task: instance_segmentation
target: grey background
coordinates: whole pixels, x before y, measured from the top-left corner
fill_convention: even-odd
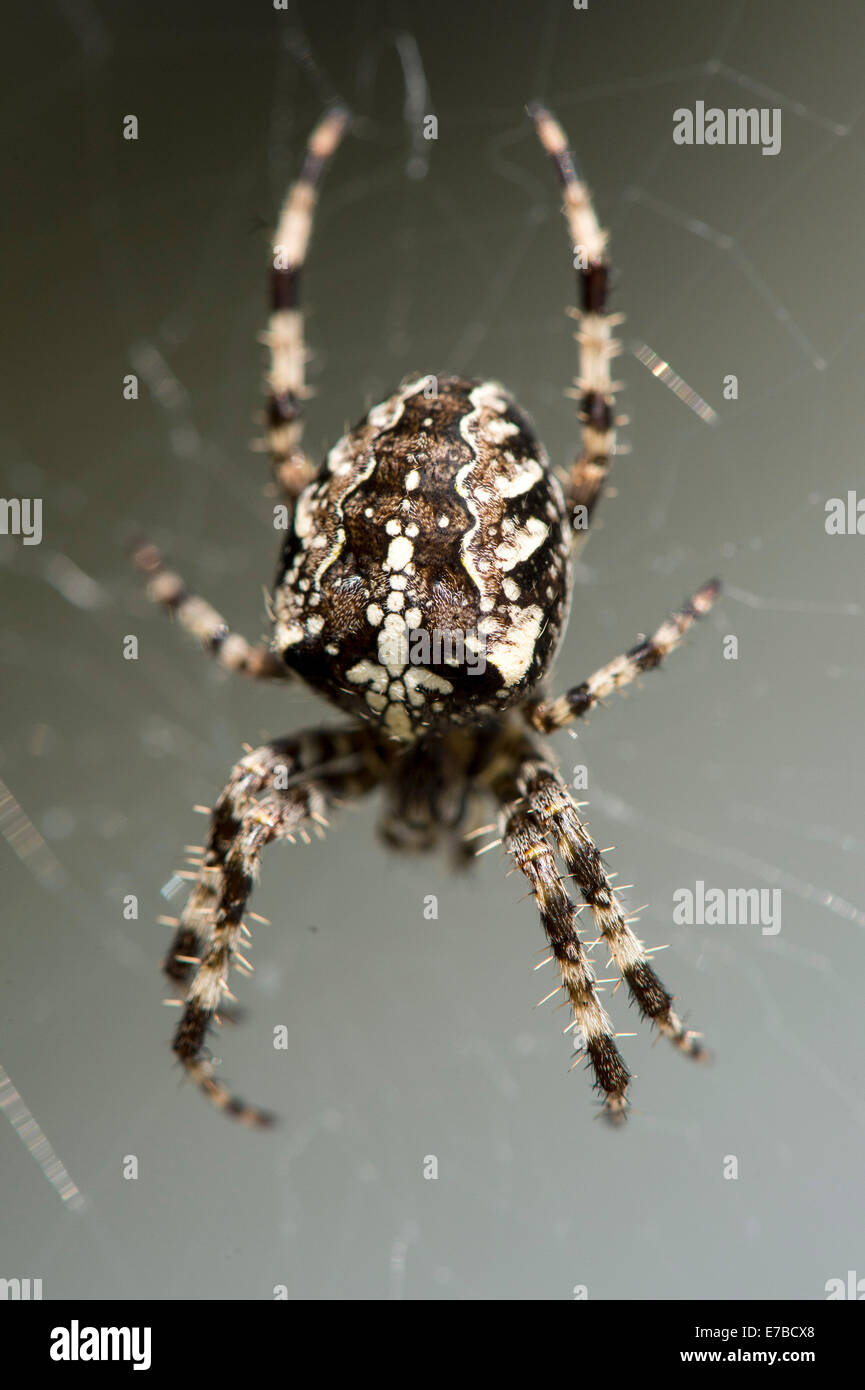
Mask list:
[[[4,803],[1,1062],[87,1201],[70,1211],[5,1120],[0,1124],[0,1277],[42,1277],[45,1297],[269,1298],[280,1283],[296,1298],[567,1298],[583,1283],[593,1298],[823,1297],[826,1280],[865,1268],[862,1223],[863,692],[862,537],[825,535],[824,501],[865,485],[862,466],[863,16],[856,3],[571,3],[307,4],[276,14],[268,4],[109,4],[67,0],[18,12],[1,127],[6,162],[2,493],[45,498],[42,546],[2,538],[2,778],[21,810]],[[190,582],[251,637],[265,631],[262,592],[276,561],[263,456],[249,452],[261,375],[267,232],[316,114],[335,91],[353,104],[358,123],[328,177],[305,285],[316,389],[306,438],[317,455],[408,371],[455,371],[503,379],[534,417],[555,461],[575,450],[573,408],[563,395],[576,362],[564,308],[574,292],[555,179],[522,114],[527,98],[546,99],[564,122],[611,238],[625,343],[647,342],[719,411],[719,426],[707,427],[627,352],[619,360],[627,453],[586,550],[556,688],[580,681],[717,571],[729,586],[714,615],[645,687],[555,742],[565,770],[588,764],[591,829],[645,910],[640,930],[650,944],[671,942],[661,972],[716,1054],[712,1068],[691,1067],[643,1027],[622,1045],[638,1079],[625,1132],[598,1125],[586,1075],[569,1067],[563,1014],[532,1006],[552,986],[534,908],[496,850],[462,880],[440,859],[395,859],[374,838],[375,806],[342,814],[325,843],[271,850],[253,907],[274,922],[255,931],[256,979],[237,983],[248,1018],[223,1036],[224,1072],[243,1094],[279,1110],[283,1126],[266,1136],[231,1127],[182,1082],[167,1049],[174,1016],[160,1007],[166,881],[205,826],[191,805],[213,800],[242,746],[325,718],[314,698],[226,679],[142,597],[122,548],[137,527],[157,538]],[[671,112],[695,102],[782,106],[782,152],[674,147]],[[673,893],[701,878],[708,886],[782,889],[783,928],[673,926]],[[405,76],[414,110],[439,116],[438,142],[414,147]],[[610,1005],[623,1032],[638,1027],[620,992]],[[140,401],[122,400],[122,376],[140,370]],[[126,113],[141,121],[136,144],[119,138]],[[139,636],[140,660],[122,660],[122,637]],[[740,400],[722,400],[726,373],[739,376]],[[139,920],[123,921],[121,900],[138,894]],[[439,920],[423,920],[424,895],[438,895]],[[278,1023],[289,1027],[289,1051],[270,1045]],[[424,1155],[438,1157],[439,1180],[423,1180]],[[124,1156],[138,1156],[139,1179],[123,1179]],[[737,662],[721,655],[727,634],[739,639]],[[738,1157],[739,1180],[723,1179],[726,1155]]]

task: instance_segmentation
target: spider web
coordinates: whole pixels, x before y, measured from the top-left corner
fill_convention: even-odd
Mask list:
[[[11,260],[39,297],[10,288],[10,317],[21,343],[4,412],[5,495],[45,497],[45,537],[38,547],[3,538],[5,722],[0,817],[12,913],[1,1105],[31,1153],[6,1159],[25,1198],[3,1275],[44,1277],[50,1295],[269,1297],[283,1283],[291,1296],[562,1297],[585,1282],[592,1296],[821,1296],[825,1280],[856,1265],[841,1216],[853,1196],[865,1111],[855,1083],[854,984],[865,924],[862,818],[850,768],[862,762],[862,538],[825,535],[824,502],[863,485],[859,436],[862,120],[854,6],[792,4],[527,6],[351,5],[327,19],[305,4],[253,18],[242,6],[128,7],[59,0],[42,10],[40,36],[22,32],[20,187]],[[640,1029],[622,1045],[638,1076],[635,1120],[623,1143],[595,1126],[583,1077],[560,1089],[568,1052],[553,1016],[531,1014],[536,913],[491,854],[462,882],[436,860],[394,861],[374,841],[369,813],[347,811],[326,843],[269,859],[254,906],[276,924],[259,930],[245,1026],[220,1039],[226,1073],[253,1100],[278,1097],[287,1122],[269,1151],[215,1122],[187,1087],[171,1088],[163,1043],[173,1020],[157,1012],[158,915],[175,909],[179,847],[202,836],[188,807],[212,800],[241,746],[323,718],[312,698],[230,685],[143,603],[121,552],[135,530],[152,533],[188,579],[250,637],[259,636],[274,553],[264,460],[247,450],[259,380],[266,236],[315,114],[337,94],[357,113],[352,136],[327,178],[305,283],[314,400],[306,440],[315,455],[410,370],[449,371],[503,379],[535,418],[553,460],[566,462],[577,448],[572,406],[562,397],[577,364],[563,309],[573,291],[555,181],[520,108],[541,97],[564,123],[609,235],[623,325],[621,458],[586,550],[556,688],[575,683],[634,640],[716,570],[726,579],[719,608],[663,673],[556,744],[565,775],[586,764],[592,831],[646,910],[640,930],[650,945],[672,942],[661,972],[719,1054],[712,1072],[692,1074]],[[671,141],[672,110],[696,103],[781,107],[783,151],[682,149]],[[672,925],[672,893],[695,884],[781,891],[782,929]],[[575,1188],[598,1160],[620,1201],[587,1214]],[[806,1198],[817,1230],[807,1251],[789,1230]],[[45,331],[59,303],[45,411]],[[606,1000],[620,1028],[636,1028],[620,995]],[[290,1024],[290,1053],[274,1052],[270,1035]],[[121,140],[124,114],[139,116],[139,140]],[[123,401],[119,382],[134,372],[140,400]],[[739,1181],[721,1181],[723,1158],[740,1160]],[[126,634],[140,641],[138,662],[121,659]],[[437,140],[422,138],[428,113],[439,119]],[[573,1207],[548,1198],[573,1183]]]

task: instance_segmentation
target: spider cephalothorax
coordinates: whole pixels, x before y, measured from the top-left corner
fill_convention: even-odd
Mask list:
[[[347,711],[381,724],[385,733],[403,741],[436,724],[473,722],[516,703],[546,672],[563,629],[572,535],[562,490],[528,421],[501,386],[453,378],[424,377],[407,383],[336,444],[319,476],[299,495],[274,594],[275,626],[273,648],[298,675]]]
[[[298,292],[320,177],[348,125],[346,111],[334,107],[313,131],[300,178],[288,193],[274,244],[268,373],[270,442],[278,481],[291,519],[274,589],[271,645],[252,647],[165,567],[152,544],[138,546],[135,560],[149,578],[149,589],[226,667],[259,678],[300,679],[353,717],[351,722],[269,742],[241,758],[216,803],[165,966],[169,978],[185,987],[173,1048],[178,1059],[216,1104],[249,1124],[263,1124],[269,1116],[235,1097],[215,1075],[205,1040],[225,1004],[230,970],[248,971],[246,910],[263,850],[270,842],[323,831],[327,809],[380,788],[384,803],[380,831],[398,849],[431,849],[445,835],[464,859],[477,806],[493,812],[505,850],[531,887],[564,995],[579,1057],[585,1055],[609,1116],[624,1114],[630,1077],[599,996],[590,951],[600,942],[640,1013],[691,1057],[703,1055],[696,1035],[684,1026],[648,958],[575,803],[536,733],[551,733],[591,710],[604,696],[658,665],[709,608],[719,587],[710,581],[652,635],[556,699],[544,700],[538,688],[555,654],[568,612],[571,549],[590,522],[616,448],[611,360],[618,351],[606,302],[608,279],[605,240],[560,128],[542,107],[529,112],[559,175],[578,275],[580,368],[576,383],[583,446],[571,465],[553,470],[526,417],[500,385],[447,376],[411,379],[338,442],[318,471],[301,450],[306,352]],[[579,929],[582,909],[588,907],[598,941],[584,945]],[[584,898],[577,907],[566,884]]]

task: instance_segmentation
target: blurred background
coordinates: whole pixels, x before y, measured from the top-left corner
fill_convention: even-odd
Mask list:
[[[863,1047],[863,536],[826,534],[826,500],[865,490],[861,423],[865,349],[862,53],[865,19],[855,0],[774,0],[491,3],[149,3],[62,0],[29,6],[7,22],[5,321],[0,464],[3,496],[43,498],[42,545],[2,536],[0,822],[3,895],[0,1278],[42,1278],[44,1297],[201,1298],[457,1298],[825,1297],[826,1281],[862,1270]],[[304,285],[314,388],[305,441],[316,458],[409,371],[500,378],[533,416],[554,462],[574,455],[572,269],[555,177],[523,113],[526,100],[544,99],[563,121],[610,238],[622,324],[622,454],[587,548],[554,687],[564,689],[628,646],[716,571],[727,585],[715,611],[665,669],[555,743],[566,777],[587,766],[590,828],[642,913],[644,940],[669,945],[658,968],[715,1053],[711,1068],[692,1067],[638,1023],[621,991],[609,1001],[635,1080],[630,1125],[609,1132],[552,1004],[533,1006],[551,987],[536,910],[496,849],[460,879],[442,859],[392,857],[375,839],[376,804],[340,814],[325,842],[272,848],[252,907],[274,924],[255,928],[255,978],[234,983],[247,1017],[217,1040],[227,1080],[284,1118],[272,1134],[234,1128],[181,1079],[167,1046],[175,1022],[158,969],[170,932],[155,919],[182,906],[175,871],[243,746],[317,723],[328,711],[310,696],[228,680],[144,598],[123,551],[135,530],[154,536],[186,579],[251,639],[267,630],[263,595],[276,563],[267,458],[251,451],[260,403],[269,232],[313,121],[335,94],[350,103],[357,122],[328,175]],[[781,108],[782,150],[674,145],[673,111],[696,103]],[[674,924],[674,894],[701,881],[711,888],[780,890],[782,929]],[[648,345],[718,414],[710,424],[636,358]],[[122,398],[127,374],[139,376],[139,399]],[[438,139],[421,138],[427,114],[438,117]],[[122,139],[126,116],[138,117],[138,140]],[[138,637],[139,660],[123,659],[126,636]]]

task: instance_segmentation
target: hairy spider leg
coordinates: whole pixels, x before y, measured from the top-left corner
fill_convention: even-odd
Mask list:
[[[165,963],[166,974],[189,985],[173,1043],[174,1052],[188,1074],[216,1106],[246,1125],[263,1126],[271,1123],[273,1115],[237,1098],[214,1074],[214,1067],[205,1050],[206,1034],[225,997],[233,999],[227,983],[232,964],[249,969],[240,947],[251,936],[243,920],[265,846],[278,839],[307,839],[310,825],[321,833],[327,825],[324,812],[339,801],[359,798],[377,785],[383,771],[375,731],[362,727],[314,731],[267,744],[246,756],[236,765],[212,812],[210,835],[199,873]]]

